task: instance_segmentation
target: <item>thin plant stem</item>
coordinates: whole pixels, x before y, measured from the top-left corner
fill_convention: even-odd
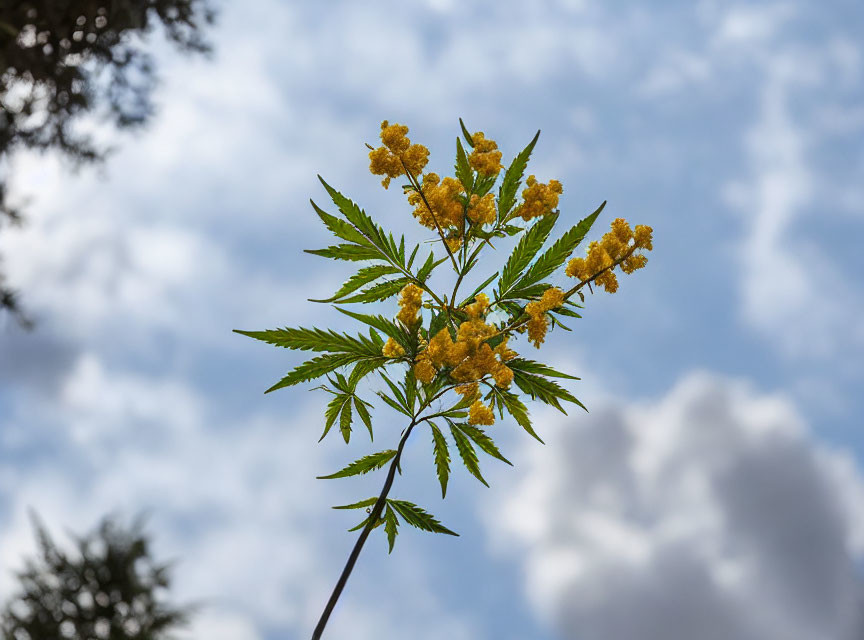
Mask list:
[[[385,483],[373,508],[367,523],[357,540],[351,552],[344,568],[313,633],[312,640],[320,640],[330,616],[345,586],[368,536],[378,521],[385,505],[387,496],[392,486],[404,446],[414,427],[419,422],[415,416],[403,435],[398,446],[397,453],[390,465]]]

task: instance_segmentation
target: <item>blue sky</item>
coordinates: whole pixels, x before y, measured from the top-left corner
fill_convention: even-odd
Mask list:
[[[347,449],[336,438],[317,445],[326,398],[301,388],[260,395],[301,357],[238,337],[230,329],[304,325],[350,327],[340,313],[305,301],[338,287],[347,268],[301,252],[329,242],[307,201],[326,202],[317,172],[409,240],[428,239],[397,190],[384,191],[367,170],[366,141],[375,144],[381,119],[404,123],[432,152],[430,168],[448,171],[460,118],[498,141],[508,160],[541,128],[530,171],[563,181],[562,214],[575,222],[608,199],[596,235],[617,215],[655,228],[655,248],[645,269],[622,279],[620,293],[591,295],[573,334],[553,333],[542,355],[583,378],[571,388],[591,411],[565,417],[535,410],[542,447],[508,422],[495,426],[496,440],[515,468],[483,461],[490,489],[457,472],[446,501],[440,501],[427,433],[412,439],[395,494],[422,504],[463,535],[458,540],[405,531],[389,558],[382,538],[372,537],[331,622],[331,637],[606,639],[779,638],[860,638],[864,520],[863,438],[864,287],[858,238],[864,221],[864,10],[857,2],[603,3],[593,1],[461,3],[431,0],[417,3],[250,3],[222,8],[213,60],[179,59],[157,44],[162,79],[154,125],[138,136],[119,136],[90,125],[118,149],[107,167],[73,172],[53,156],[19,155],[12,166],[14,194],[32,197],[28,227],[0,236],[10,281],[24,290],[39,327],[28,335],[9,322],[0,329],[0,595],[12,588],[10,572],[32,545],[26,509],[35,508],[52,528],[82,530],[111,509],[129,515],[145,508],[159,553],[177,559],[175,597],[208,602],[187,637],[242,640],[307,637],[353,542],[350,519],[328,507],[375,492],[382,478],[325,482],[313,479],[373,449],[360,437]],[[401,427],[391,411],[379,409],[376,444],[394,442]]]

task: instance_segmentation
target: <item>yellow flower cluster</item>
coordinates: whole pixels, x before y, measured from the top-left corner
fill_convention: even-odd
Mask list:
[[[494,425],[495,417],[492,407],[487,406],[478,399],[470,406],[469,411],[468,423],[474,425]]]
[[[476,194],[471,196],[467,211],[467,216],[472,223],[480,225],[494,223],[496,218],[496,213],[494,201],[494,194],[490,193],[481,198]]]
[[[476,381],[490,374],[498,387],[508,387],[513,379],[513,371],[504,363],[516,357],[516,353],[508,348],[506,338],[494,349],[485,341],[498,332],[495,326],[486,323],[483,318],[489,306],[488,297],[484,294],[479,294],[473,303],[465,307],[465,311],[469,318],[459,326],[455,343],[446,327],[440,330],[429,342],[428,346],[418,357],[414,369],[417,379],[425,383],[431,382],[441,367],[451,367],[450,376],[455,382],[465,383],[457,389],[466,396],[476,394],[477,390]]]
[[[392,358],[397,358],[405,355],[405,349],[390,336],[382,349],[382,353],[385,357]]]
[[[420,174],[428,162],[429,150],[425,146],[418,144],[412,144],[407,136],[408,130],[407,126],[396,124],[390,125],[386,120],[381,123],[381,132],[380,136],[383,146],[376,148],[369,153],[371,173],[375,175],[385,175],[382,184],[387,189],[391,179],[404,174],[406,169],[416,176]]]
[[[526,182],[527,188],[522,191],[523,203],[516,211],[526,221],[536,217],[547,215],[558,206],[559,196],[563,191],[563,185],[558,181],[553,179],[547,184],[537,182],[534,175],[530,175]]]
[[[419,319],[418,313],[421,307],[423,290],[411,282],[400,291],[400,297],[398,302],[400,309],[396,318],[406,326],[411,327],[416,324]]]
[[[560,288],[554,287],[550,287],[543,294],[539,300],[528,303],[525,308],[525,312],[531,317],[527,324],[528,338],[538,349],[543,342],[548,330],[548,321],[546,313],[551,310],[560,307],[564,301],[564,293]]]
[[[586,258],[572,258],[566,269],[566,275],[577,278],[584,282],[593,279],[596,284],[603,287],[608,293],[615,293],[618,288],[618,279],[612,268],[618,263],[623,272],[629,274],[647,265],[647,259],[644,255],[633,253],[639,249],[651,250],[653,248],[652,239],[653,230],[650,226],[638,225],[632,231],[628,222],[622,218],[617,218],[612,222],[610,231],[605,234],[600,241],[594,241],[589,244]]]
[[[486,139],[483,132],[477,132],[472,135],[474,146],[468,157],[469,165],[480,174],[486,176],[490,176],[498,174],[503,167],[501,163],[502,156],[502,152],[498,150],[497,143],[490,139]]]
[[[410,192],[408,196],[409,203],[415,206],[413,214],[423,226],[432,229],[436,229],[436,221],[441,230],[451,227],[461,228],[463,220],[463,206],[458,196],[464,192],[464,187],[459,181],[451,177],[445,177],[442,181],[436,173],[429,173],[424,176],[422,186],[423,196],[415,191]],[[425,195],[426,202],[422,199]]]

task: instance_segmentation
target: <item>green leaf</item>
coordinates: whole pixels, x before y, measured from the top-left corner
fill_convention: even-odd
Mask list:
[[[499,219],[506,220],[516,201],[516,194],[520,185],[526,167],[532,151],[540,135],[540,131],[538,130],[531,142],[516,156],[506,171],[501,185],[499,189],[499,193],[497,201],[499,215]]]
[[[441,329],[445,328],[447,321],[447,314],[445,311],[441,311],[433,316],[429,328],[429,337],[430,339],[436,335]]]
[[[386,500],[400,516],[404,519],[406,523],[419,529],[430,532],[438,533],[442,533],[454,536],[460,535],[445,527],[430,514],[415,504],[407,501],[392,499]]]
[[[382,372],[381,376],[392,391],[395,400],[397,400],[401,407],[407,411],[410,416],[411,408],[407,399],[398,385],[394,383]]]
[[[348,444],[350,440],[352,417],[352,406],[350,402],[345,402],[340,415],[340,430],[343,436],[345,443]]]
[[[396,456],[397,450],[386,450],[365,456],[351,463],[341,470],[333,474],[324,476],[319,476],[318,479],[335,479],[364,474],[374,470],[380,469]]]
[[[566,412],[558,401],[560,400],[571,402],[587,410],[582,403],[578,400],[568,391],[552,380],[514,368],[514,382],[520,390],[538,400],[554,407],[566,415]]]
[[[399,273],[399,271],[393,267],[388,265],[373,265],[362,269],[348,279],[333,296],[327,299],[310,299],[310,301],[317,302],[326,303],[335,301],[371,282],[383,276]]]
[[[515,358],[507,362],[507,366],[512,369],[545,376],[576,380],[580,380],[581,378],[560,372],[552,368],[545,364],[522,358]]]
[[[356,261],[381,259],[380,253],[376,248],[350,244],[340,244],[321,249],[311,250],[308,249],[303,251],[310,254],[337,260]]]
[[[369,245],[368,240],[356,229],[349,223],[337,217],[327,213],[317,206],[315,202],[310,199],[310,202],[318,215],[327,227],[333,234],[342,239],[354,243],[362,245]]]
[[[523,275],[525,270],[546,241],[554,226],[559,216],[556,212],[542,217],[532,226],[526,232],[521,238],[508,259],[502,272],[502,276],[498,286],[500,293],[500,299],[507,299],[507,295],[514,284]]]
[[[392,408],[398,412],[410,418],[412,417],[409,411],[402,407],[392,399],[381,391],[376,394],[387,404]]]
[[[410,270],[412,266],[417,253],[420,247],[418,243],[414,248],[410,256],[407,264],[407,268]]]
[[[511,392],[494,388],[493,390],[508,412],[523,429],[542,444],[546,444],[534,430],[525,404],[521,401],[517,395]]]
[[[387,364],[388,359],[382,356],[366,356],[354,354],[327,354],[312,359],[303,363],[290,372],[277,383],[264,392],[268,393],[282,388],[313,380],[344,366],[360,361],[364,361],[374,368]]]
[[[371,513],[367,518],[357,525],[347,531],[352,532],[365,528],[369,522],[372,516],[371,517]],[[384,518],[379,518],[377,522],[371,527],[370,531],[380,526],[384,523]]]
[[[407,278],[399,278],[378,283],[356,295],[338,300],[336,304],[357,303],[355,302],[368,303],[382,301],[398,294],[404,286],[411,281]]]
[[[301,328],[288,328],[260,331],[254,331],[234,330],[234,332],[243,335],[277,346],[294,350],[340,353],[375,356],[381,355],[380,350],[377,345],[367,338],[361,335],[356,338],[330,330]]]
[[[403,384],[405,390],[406,406],[413,415],[417,397],[417,382],[413,371],[413,367],[407,367]]]
[[[346,394],[337,394],[330,401],[325,412],[325,428],[319,440],[320,443],[328,433],[342,410],[344,403],[350,401],[350,395]]]
[[[355,503],[344,505],[331,507],[334,509],[357,509],[371,507],[377,502],[378,498],[376,497],[372,497]]]
[[[474,142],[463,121],[460,117],[459,119],[460,126],[464,137],[471,148],[475,147],[474,146]]]
[[[332,187],[319,175],[318,177],[339,210],[345,217],[378,251],[382,256],[396,265],[405,266],[399,256],[398,248],[390,235],[386,233],[358,206],[352,201]]]
[[[501,454],[491,437],[478,427],[467,424],[459,424],[459,429],[463,432],[486,453],[512,466],[512,463]]]
[[[478,459],[475,451],[469,439],[457,425],[451,423],[450,428],[460,456],[467,470],[483,484],[488,487],[490,487],[482,476],[480,472]]]
[[[499,275],[498,272],[493,274],[482,283],[467,297],[459,304],[459,307],[462,307],[474,300],[475,297]]]
[[[362,314],[339,307],[335,307],[338,311],[346,315],[377,329],[389,337],[391,337],[401,345],[408,351],[410,346],[410,341],[408,336],[403,329],[390,320],[380,315],[372,315]]]
[[[487,176],[477,180],[474,186],[474,193],[480,197],[486,195],[494,185],[497,180],[497,174],[492,174],[494,175]]]
[[[599,214],[605,206],[605,200],[596,211],[582,220],[569,230],[550,247],[547,251],[543,253],[514,286],[514,290],[521,290],[546,278],[561,266],[573,252],[590,229]],[[522,294],[522,291],[515,291],[513,295]]]
[[[579,318],[583,317],[578,313],[572,310],[562,306],[558,308],[551,311],[551,313],[563,315],[568,317]]]
[[[430,422],[430,426],[432,430],[434,450],[434,456],[437,474],[442,490],[442,499],[446,497],[446,491],[449,478],[449,474],[450,468],[449,464],[450,460],[449,448],[443,434],[437,426]]]
[[[354,398],[354,406],[361,420],[367,428],[370,436],[370,441],[374,440],[373,430],[372,426],[371,417],[365,403],[356,396]]]
[[[435,268],[447,260],[447,256],[444,257],[436,261],[434,258],[434,252],[430,252],[429,256],[418,272],[416,277],[419,282],[424,283]]]
[[[384,516],[385,524],[384,524],[388,542],[389,549],[388,553],[392,553],[396,537],[398,533],[398,527],[399,523],[393,510],[389,504],[388,504],[386,508]]]
[[[469,164],[467,156],[459,138],[456,139],[457,151],[455,169],[455,174],[457,178],[463,185],[467,194],[472,192],[474,181],[474,174]]]

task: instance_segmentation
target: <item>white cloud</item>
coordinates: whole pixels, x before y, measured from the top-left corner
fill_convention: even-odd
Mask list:
[[[315,476],[336,466],[328,447],[316,444],[321,417],[319,403],[296,404],[287,418],[247,411],[237,422],[221,414],[223,407],[178,378],[146,375],[110,367],[94,353],[87,353],[70,369],[52,405],[36,410],[26,402],[13,403],[3,421],[4,449],[13,457],[0,466],[4,518],[0,523],[0,593],[10,594],[14,587],[13,569],[34,549],[27,511],[33,507],[52,530],[86,531],[104,514],[114,512],[127,517],[142,509],[147,515],[158,559],[176,558],[173,600],[203,604],[192,631],[222,629],[216,637],[263,638],[262,629],[290,629],[304,634],[313,626],[355,538],[343,532],[344,517],[335,528],[328,506],[346,501],[345,486],[315,481]],[[333,617],[333,627],[348,630],[358,639],[380,637],[389,620],[397,618],[406,635],[432,640],[435,629],[446,628],[453,638],[469,638],[464,621],[455,616],[443,627],[430,624],[442,616],[440,599],[429,589],[422,559],[403,554],[397,566],[415,566],[415,571],[401,573],[392,569],[397,563],[378,568],[367,565],[351,580],[355,588],[345,594],[348,610]],[[391,593],[412,593],[395,608],[379,601],[379,588]],[[53,445],[14,463],[17,453],[26,454],[42,438]],[[10,439],[7,432],[13,425],[17,437]],[[380,570],[376,580],[368,574]]]
[[[789,3],[773,3],[775,4],[741,5],[729,8],[721,17],[714,37],[715,43],[727,46],[735,46],[760,45],[770,40],[776,35],[779,28],[795,14],[795,7]]]
[[[795,234],[792,227],[808,216],[827,214],[824,204],[813,200],[814,184],[820,179],[808,161],[809,150],[816,143],[807,127],[796,121],[790,109],[791,95],[802,78],[809,84],[824,79],[824,69],[817,63],[792,54],[774,57],[767,63],[765,83],[761,91],[759,119],[747,135],[746,144],[750,167],[750,179],[727,185],[726,196],[742,213],[746,234],[740,251],[741,273],[742,316],[746,322],[777,344],[788,356],[810,358],[825,358],[835,356],[851,348],[859,351],[864,345],[864,329],[856,319],[864,312],[864,297],[847,273],[825,250],[807,237]]]
[[[547,446],[533,451],[533,461],[507,498],[488,516],[495,546],[525,557],[526,593],[537,610],[560,630],[563,638],[631,640],[723,639],[754,640],[764,638],[854,640],[864,631],[864,585],[854,563],[864,557],[862,542],[864,479],[849,457],[814,443],[793,406],[783,396],[759,394],[742,383],[702,373],[689,375],[657,402],[638,404],[613,403],[571,424],[557,418],[546,423]]]

